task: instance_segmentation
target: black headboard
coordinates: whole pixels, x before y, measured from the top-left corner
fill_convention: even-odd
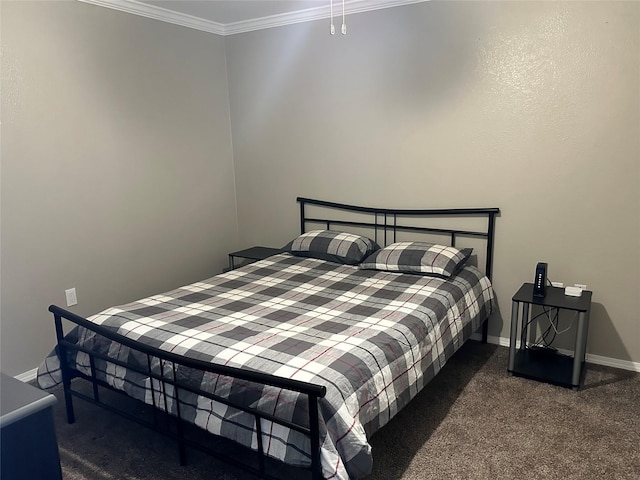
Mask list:
[[[300,203],[300,211],[301,233],[305,233],[309,225],[319,225],[327,229],[334,229],[342,227],[355,227],[370,230],[372,239],[384,246],[397,241],[399,232],[411,232],[442,235],[447,236],[449,245],[456,246],[456,240],[460,237],[477,237],[486,239],[485,266],[485,274],[490,280],[492,272],[495,218],[500,212],[499,208],[464,208],[442,209],[394,209],[357,206],[299,197],[296,200]],[[470,229],[437,226],[432,227],[424,225],[419,220],[434,218],[452,218],[461,219],[467,217],[486,217],[486,227]],[[335,213],[349,212],[359,214],[352,220]],[[313,209],[313,214],[309,212],[308,206],[319,207]]]

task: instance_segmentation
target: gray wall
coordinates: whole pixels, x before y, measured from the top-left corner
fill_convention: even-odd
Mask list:
[[[241,244],[282,245],[298,232],[296,195],[364,205],[403,207],[448,207],[499,206],[503,214],[498,220],[494,281],[502,316],[491,322],[490,334],[507,338],[511,297],[523,281],[532,281],[536,262],[548,261],[550,279],[570,283],[585,283],[594,292],[588,354],[640,363],[640,167],[640,46],[640,4],[633,2],[428,2],[348,17],[348,36],[328,35],[328,20],[231,36],[226,40],[240,236]]]
[[[35,368],[54,345],[53,321],[46,309],[51,302],[65,306],[64,290],[76,286],[79,304],[70,309],[84,316],[113,305],[174,288],[218,273],[225,264],[227,254],[238,242],[224,38],[214,35],[77,2],[2,2],[2,34],[1,321],[1,369],[13,375]]]
[[[228,250],[255,244],[280,246],[298,232],[297,195],[368,205],[406,207],[500,206],[494,280],[502,315],[492,321],[490,334],[507,338],[510,298],[521,282],[531,280],[536,261],[548,261],[552,280],[585,283],[595,292],[588,353],[640,363],[640,166],[640,3],[628,2],[432,2],[349,16],[349,35],[329,36],[327,20],[240,34],[224,38],[77,2],[1,2],[2,81],[1,176],[1,369],[14,375],[35,368],[54,343],[48,304],[64,304],[64,288],[77,287],[80,304],[71,309],[82,315],[209,276],[224,267]]]

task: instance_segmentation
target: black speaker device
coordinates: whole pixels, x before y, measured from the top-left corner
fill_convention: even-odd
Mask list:
[[[546,292],[547,272],[547,263],[539,262],[536,267],[534,283],[533,288],[533,297],[544,297]]]

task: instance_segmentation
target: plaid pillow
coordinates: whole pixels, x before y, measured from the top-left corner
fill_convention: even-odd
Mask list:
[[[458,272],[472,253],[472,248],[458,249],[454,247],[421,242],[398,242],[376,251],[360,264],[360,269],[366,269],[396,272],[413,273],[449,277]]]
[[[283,250],[297,256],[316,258],[343,264],[356,265],[372,253],[380,248],[378,244],[369,238],[355,234],[326,230],[318,230],[305,233],[297,237],[286,245]]]

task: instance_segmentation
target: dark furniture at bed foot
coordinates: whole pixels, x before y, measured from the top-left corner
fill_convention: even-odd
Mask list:
[[[512,305],[509,362],[508,369],[509,374],[524,377],[578,390],[584,373],[588,328],[592,291],[583,291],[580,297],[566,296],[562,288],[548,287],[545,297],[533,297],[533,283],[524,283],[512,299]],[[577,329],[573,357],[561,354],[547,348],[537,348],[532,346],[534,330],[528,331],[533,319],[530,319],[530,305],[537,306],[543,309],[542,315],[551,311],[566,310],[575,312],[577,316]],[[521,324],[520,346],[516,349],[518,325]],[[524,305],[520,316],[520,304]]]
[[[235,264],[235,258],[250,260],[245,263],[250,263],[264,259],[282,252],[282,249],[276,248],[259,246],[255,246],[246,249],[230,253],[229,254],[229,270],[232,270],[240,266]]]
[[[57,401],[54,396],[2,373],[0,387],[0,426],[1,464],[0,477],[4,480],[57,480],[62,478],[57,444],[51,407]]]

